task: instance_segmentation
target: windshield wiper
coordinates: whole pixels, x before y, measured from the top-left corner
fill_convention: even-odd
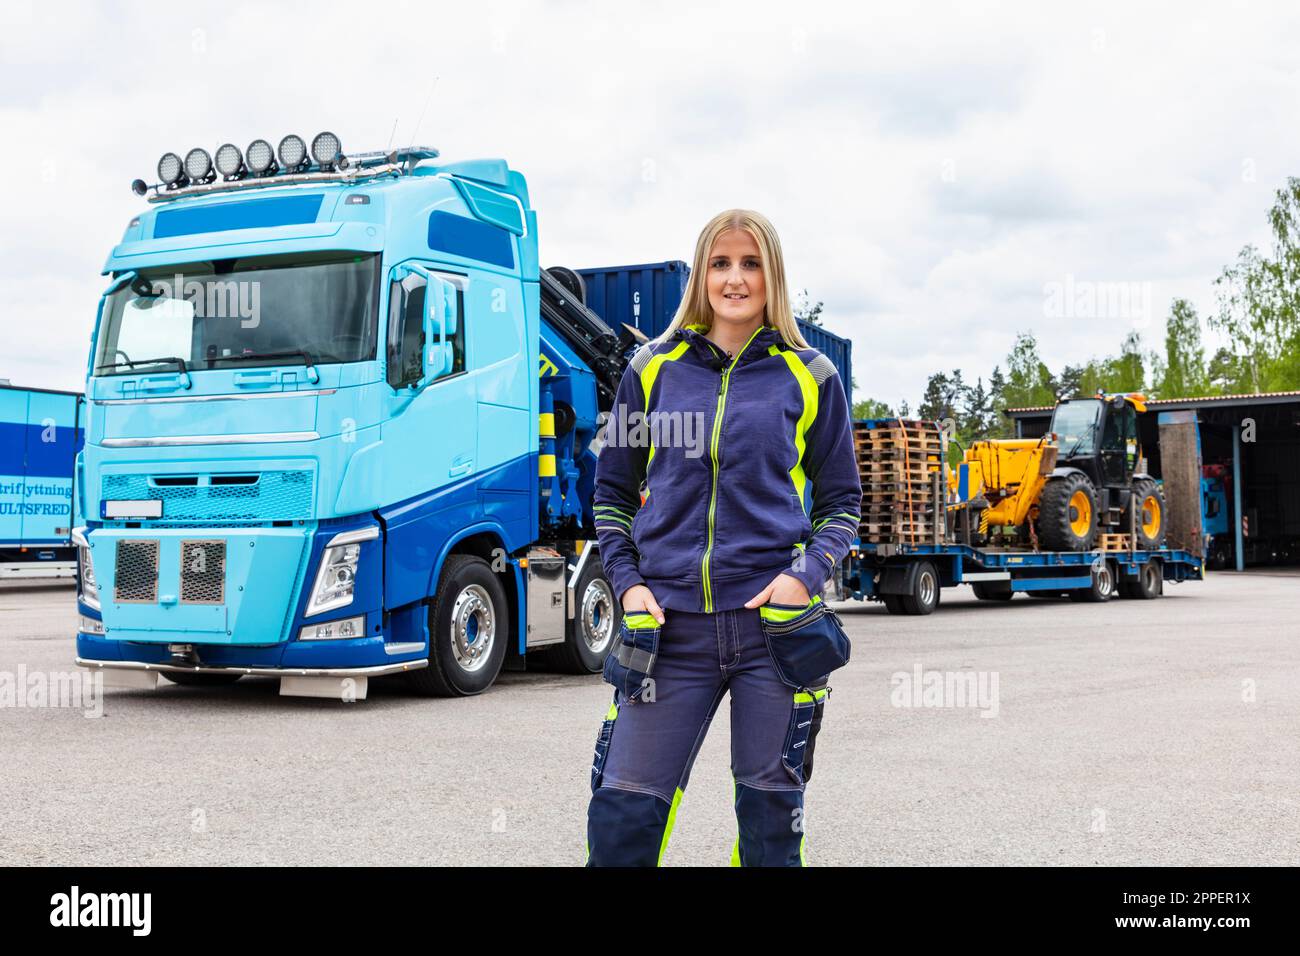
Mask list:
[[[182,358],[171,356],[173,357],[161,357],[148,360],[124,361],[97,366],[96,371],[101,372],[117,368],[129,368],[166,363],[173,363],[177,365],[182,373],[188,373],[186,362]]]
[[[315,362],[311,354],[304,350],[292,350],[260,352],[249,352],[220,356],[210,356],[205,359],[208,363],[219,362],[291,357],[296,356],[302,358],[304,365],[310,370],[315,371]],[[325,353],[321,353],[318,358],[325,361],[341,363],[343,360],[335,356]]]

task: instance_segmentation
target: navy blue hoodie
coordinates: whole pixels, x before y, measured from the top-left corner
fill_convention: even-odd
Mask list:
[[[741,607],[783,571],[799,579],[814,597],[846,554],[858,532],[861,491],[846,393],[834,365],[816,349],[791,350],[774,327],[761,326],[734,358],[704,336],[702,326],[686,326],[663,343],[640,346],[624,374],[604,432],[595,475],[594,516],[602,565],[619,600],[632,585],[646,583],[662,607],[708,613]]]

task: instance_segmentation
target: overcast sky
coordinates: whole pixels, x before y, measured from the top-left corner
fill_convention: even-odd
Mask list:
[[[1158,348],[1171,297],[1189,297],[1206,313],[1214,304],[1213,280],[1246,242],[1267,243],[1266,213],[1274,190],[1300,169],[1300,19],[1283,4],[1074,5],[1079,12],[1048,12],[1045,6],[812,3],[705,5],[694,3],[309,3],[278,11],[260,3],[76,5],[6,0],[0,19],[0,136],[9,173],[0,226],[1,376],[23,385],[80,389],[105,256],[142,203],[127,186],[137,176],[151,180],[161,152],[330,129],[353,151],[415,138],[454,158],[501,156],[526,175],[538,217],[542,264],[583,267],[689,258],[699,229],[718,210],[745,205],[770,216],[782,237],[791,285],[825,301],[825,325],[854,341],[855,398],[917,401],[929,372],[960,366],[971,380],[1004,359],[1017,330],[1033,329],[1051,367],[1114,351],[1133,326]],[[1134,283],[1129,306],[1086,306],[1089,283]]]

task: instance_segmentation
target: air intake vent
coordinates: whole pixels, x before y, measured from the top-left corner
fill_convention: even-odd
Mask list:
[[[224,598],[226,544],[224,540],[182,540],[181,545],[181,604],[223,604]]]
[[[159,540],[118,540],[116,547],[116,562],[114,588],[114,600],[118,603],[155,603],[157,599]]]

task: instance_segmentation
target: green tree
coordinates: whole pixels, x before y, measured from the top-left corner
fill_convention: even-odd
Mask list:
[[[1018,332],[1011,352],[1007,357],[1008,370],[1002,392],[1002,409],[1048,405],[1054,405],[1056,396],[1055,384],[1049,369],[1040,359],[1036,339],[1032,332]]]
[[[812,303],[807,289],[801,289],[798,294],[793,309],[795,318],[819,327],[823,325],[821,318],[824,304],[821,300]]]
[[[1166,325],[1164,358],[1154,389],[1156,396],[1162,398],[1195,397],[1210,391],[1200,321],[1193,306],[1186,299],[1174,299]]]
[[[880,419],[896,417],[892,408],[886,403],[873,399],[868,398],[853,404],[852,409],[852,416],[854,420]]]

